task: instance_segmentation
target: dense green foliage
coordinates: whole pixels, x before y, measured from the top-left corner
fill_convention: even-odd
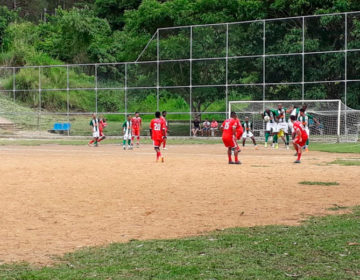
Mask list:
[[[23,1],[17,0],[19,17],[2,6],[0,10],[0,64],[9,66],[101,62],[131,61],[135,60],[157,28],[182,25],[240,21],[244,20],[360,10],[360,2],[347,0],[298,0],[294,1],[284,0],[219,1],[215,0],[172,0],[168,1],[146,0],[131,0],[45,1],[37,0],[39,9],[48,8],[50,13],[44,21],[39,21],[35,10]],[[193,91],[193,103],[189,104],[189,89],[161,91],[161,106],[169,111],[188,111],[191,104],[193,111],[225,111],[224,88],[200,88]],[[307,23],[305,51],[344,49],[344,21],[342,16],[310,19]],[[267,53],[288,53],[301,51],[302,31],[300,20],[268,22],[266,49]],[[262,23],[229,26],[229,56],[262,54]],[[305,66],[306,70],[305,81],[344,79],[344,53],[306,56]],[[193,33],[193,58],[225,56],[225,26],[210,28],[194,28]],[[267,58],[266,82],[301,82],[301,55]],[[229,59],[229,83],[236,84],[262,83],[262,58],[249,59]],[[173,32],[166,31],[160,32],[160,55],[162,59],[189,58],[189,29],[180,29]],[[208,84],[225,83],[225,61],[199,61],[193,64],[193,84]],[[189,62],[161,64],[160,85],[189,85]],[[306,85],[305,99],[344,99],[344,83],[324,83],[315,85]],[[156,64],[129,66],[129,86],[156,86]],[[301,85],[267,86],[266,93],[268,99],[301,99]],[[100,111],[124,111],[123,93],[110,91],[99,95]],[[128,109],[146,112],[154,110],[154,92],[143,91],[133,95]],[[70,104],[74,111],[94,111],[93,92],[74,91]],[[74,87],[94,87],[94,69],[71,69],[70,77]],[[17,89],[38,89],[37,68],[18,71],[16,79]],[[258,86],[229,88],[230,99],[242,99],[257,100],[262,98],[262,88]],[[111,87],[123,79],[124,69],[109,67],[101,68],[99,73],[102,84]],[[41,103],[42,108],[49,110],[65,110],[66,92],[58,92],[45,96]],[[42,75],[49,88],[65,87],[66,75],[61,68],[45,71]],[[348,48],[360,48],[360,17],[349,17],[349,29]],[[353,82],[348,84],[348,105],[354,108],[360,108],[360,83]],[[360,63],[358,52],[349,53],[348,79],[359,79]],[[19,100],[37,108],[40,101],[33,97],[36,93],[27,92],[19,96]],[[156,43],[151,43],[141,60],[156,60]],[[0,88],[13,89],[10,73],[1,73]],[[11,7],[12,0],[6,4]]]
[[[360,210],[356,208],[352,214],[314,218],[300,226],[295,227],[283,226],[273,226],[229,229],[224,231],[217,231],[207,235],[176,240],[135,241],[123,244],[112,244],[106,247],[86,248],[65,256],[59,264],[49,267],[37,268],[24,264],[0,265],[0,278],[5,280],[16,279],[52,279],[187,279],[338,279],[358,279],[360,271],[360,252],[359,248],[360,228]],[[337,206],[330,209],[336,211],[345,207]],[[305,188],[300,184],[298,188]],[[323,188],[334,188],[334,186],[327,187]]]

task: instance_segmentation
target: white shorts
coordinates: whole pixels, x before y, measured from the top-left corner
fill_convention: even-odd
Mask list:
[[[98,138],[99,136],[99,131],[93,131],[93,136],[94,138]]]
[[[310,134],[310,131],[308,127],[305,127],[305,130],[309,138]]]
[[[126,133],[125,133],[123,137],[124,140],[131,140],[132,136],[130,132]]]
[[[254,136],[252,132],[250,130],[249,132],[245,132],[242,134],[242,138],[246,139],[244,138],[250,138]]]
[[[288,125],[288,129],[292,134],[293,132],[293,125],[291,121],[289,120]]]
[[[288,129],[289,129],[288,123],[284,122],[280,123],[277,124],[278,131],[283,130],[284,133],[288,133]]]
[[[279,132],[278,123],[272,123],[271,126],[273,134],[274,133],[278,133]]]

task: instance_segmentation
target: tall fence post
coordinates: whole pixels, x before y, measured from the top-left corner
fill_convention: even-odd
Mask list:
[[[349,14],[345,13],[345,29],[344,34],[345,32],[344,41],[345,39],[344,46],[344,77],[345,81],[344,86],[344,102],[345,106],[344,115],[344,125],[346,139],[348,137],[347,120],[347,88],[348,82],[347,84],[348,77],[347,73],[348,57],[348,32],[348,15]]]
[[[193,36],[193,29],[191,25],[190,30],[190,44],[189,63],[189,68],[190,66],[189,73],[189,106],[190,110],[189,115],[189,135],[191,138],[192,131],[192,127],[191,129],[192,123],[192,50],[193,40],[192,42]]]
[[[98,112],[98,64],[95,64],[95,109],[97,115]]]
[[[301,84],[302,88],[302,100],[305,100],[305,19],[306,18],[302,17],[302,80]]]
[[[16,72],[15,67],[12,68],[13,72],[12,70],[13,74],[12,72],[13,80],[13,100],[15,104],[16,100]]]
[[[125,63],[125,68],[124,85],[124,104],[125,118],[127,114],[127,92],[128,76],[127,78],[128,72],[128,63]]]
[[[262,83],[263,87],[263,101],[265,101],[266,97],[266,55],[266,22],[264,19],[263,24],[263,60],[263,66],[262,64],[263,70],[263,79]],[[263,108],[265,111],[265,103],[263,103]]]
[[[66,78],[67,90],[66,88],[67,96],[67,118],[69,124],[70,122],[70,104],[69,87],[69,65],[67,65],[66,68]],[[68,137],[70,134],[70,130],[68,130]]]
[[[157,111],[159,111],[159,83],[160,85],[159,77],[160,79],[159,75],[159,71],[160,61],[159,63],[160,57],[160,53],[159,36],[159,30],[157,30],[157,79],[156,83],[157,95]]]
[[[38,89],[38,115],[37,126],[39,134],[40,134],[40,126],[41,110],[42,95],[41,84],[41,68],[39,65],[38,70],[38,77],[39,79],[38,84],[39,82]]]
[[[226,27],[226,71],[225,75],[226,75],[225,96],[226,108],[226,112],[228,112],[228,65],[229,47],[229,25],[227,22]]]

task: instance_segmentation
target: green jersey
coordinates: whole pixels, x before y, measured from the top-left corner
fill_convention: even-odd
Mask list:
[[[274,117],[275,115],[273,111],[269,110],[268,112],[266,111],[265,110],[263,114],[264,118],[266,116],[270,117],[270,118],[269,122],[272,123],[274,123]]]
[[[253,125],[249,120],[248,122],[244,121],[242,124],[242,125],[244,129],[244,131],[249,132],[247,131],[252,131],[253,129]]]
[[[278,120],[278,123],[282,123],[287,122],[286,108],[283,108],[275,110],[275,113]]]
[[[132,122],[127,120],[127,121],[124,122],[122,126],[124,133],[125,134],[127,134],[131,132],[132,126]]]
[[[312,116],[309,114],[305,113],[303,116],[299,115],[298,117],[298,121],[300,121],[306,129],[308,127],[309,123],[309,119],[313,120],[313,116]]]

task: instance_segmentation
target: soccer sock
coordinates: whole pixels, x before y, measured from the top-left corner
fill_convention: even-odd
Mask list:
[[[123,140],[123,146],[127,145],[126,144],[126,140]]]
[[[230,163],[232,160],[231,150],[229,151],[228,152],[228,159]]]
[[[167,147],[166,146],[166,139],[163,139],[163,148]]]
[[[138,136],[137,138],[137,142],[139,145],[140,140],[140,136]]]
[[[235,153],[235,162],[239,161],[238,160],[238,153]]]
[[[290,137],[287,133],[286,135],[286,145],[289,145],[290,141]]]
[[[300,161],[302,153],[301,155],[301,149],[300,147],[297,155],[297,160],[299,160]]]
[[[269,133],[265,133],[265,141],[267,144],[268,140],[268,139],[270,135]]]
[[[128,139],[128,144],[130,147],[131,143],[131,139]]]
[[[92,140],[88,143],[91,144],[95,143],[94,142],[94,140]]]
[[[157,154],[157,161],[161,156],[161,154],[160,150],[156,152]]]
[[[310,145],[309,144],[309,138],[306,142],[306,146]]]
[[[273,143],[277,143],[278,139],[278,137],[276,133],[273,137]]]

